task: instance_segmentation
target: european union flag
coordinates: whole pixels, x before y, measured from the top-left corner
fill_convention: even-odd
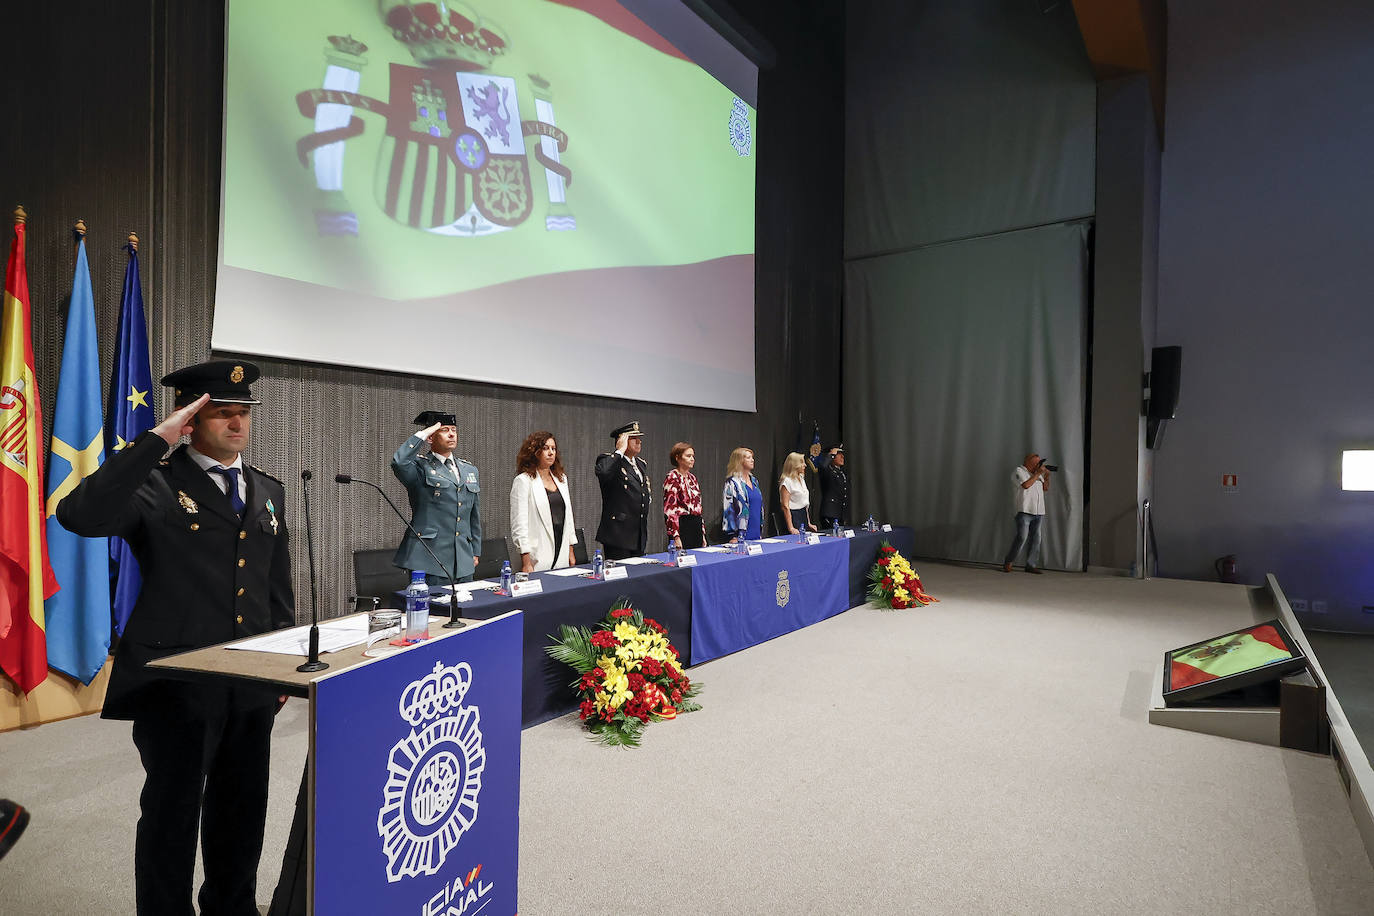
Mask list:
[[[116,346],[107,413],[106,448],[112,453],[121,449],[155,424],[151,398],[153,389],[136,244],[126,246],[129,256],[125,274],[119,317],[119,334]],[[121,635],[141,588],[141,573],[131,550],[123,538],[111,537],[109,541],[109,555],[112,562],[114,630]]]
[[[107,657],[111,639],[108,544],[106,538],[84,538],[67,531],[54,516],[59,502],[104,461],[100,374],[93,297],[84,238],[78,247],[56,402],[47,474],[46,529],[50,561],[60,589],[45,601],[48,666],[90,684]]]

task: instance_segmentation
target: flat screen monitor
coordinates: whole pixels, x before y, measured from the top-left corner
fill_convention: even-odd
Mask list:
[[[1165,652],[1163,698],[1166,706],[1186,705],[1282,678],[1305,668],[1307,660],[1301,648],[1290,637],[1277,618],[1180,648]]]

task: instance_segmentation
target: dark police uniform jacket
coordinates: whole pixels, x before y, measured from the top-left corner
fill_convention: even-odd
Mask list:
[[[831,462],[818,469],[821,497],[819,516],[824,519],[839,519],[842,524],[847,520],[849,504],[849,483],[846,471],[842,468],[835,467]]]
[[[641,458],[632,459],[641,473],[637,476],[631,466],[631,459],[614,452],[599,456],[594,467],[600,487],[602,500],[602,511],[596,539],[603,544],[634,551],[634,555],[642,555],[647,549],[647,523],[651,500],[647,463]]]
[[[164,459],[166,442],[150,430],[116,453],[58,504],[57,517],[65,528],[83,536],[120,536],[128,542],[141,569],[142,587],[117,648],[102,718],[131,719],[156,708],[159,691],[187,689],[187,683],[167,679],[144,667],[145,663],[165,656],[294,625],[294,604],[287,530],[284,517],[284,488],[280,481],[244,462],[247,495],[242,522],[235,514],[227,497],[181,446]],[[264,690],[264,700],[275,696],[278,691]]]
[[[480,556],[482,540],[480,516],[480,487],[477,467],[455,455],[453,459],[458,469],[460,482],[456,482],[441,460],[431,453],[420,454],[419,449],[426,441],[412,434],[394,453],[391,464],[394,475],[405,485],[412,514],[412,525],[459,581],[471,580],[474,570],[474,557]],[[392,562],[397,566],[409,570],[424,570],[434,578],[444,578],[444,571],[434,568],[434,561],[421,543],[407,530]]]

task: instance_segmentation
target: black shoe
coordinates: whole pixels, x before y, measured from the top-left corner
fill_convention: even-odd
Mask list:
[[[24,831],[30,818],[29,812],[20,805],[7,799],[0,799],[0,858],[3,858]]]
[[[1042,574],[1041,568],[1028,566],[1024,569],[1026,573],[1035,574]]]

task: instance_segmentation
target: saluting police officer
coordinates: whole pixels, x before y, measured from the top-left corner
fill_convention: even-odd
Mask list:
[[[828,449],[818,470],[821,495],[820,515],[824,527],[830,528],[837,525],[845,526],[849,508],[849,483],[845,469],[845,451],[842,444],[837,444]]]
[[[647,522],[652,499],[646,462],[640,456],[643,435],[636,420],[614,430],[610,436],[617,441],[615,451],[598,456],[595,467],[602,498],[602,512],[596,538],[603,546],[606,558],[614,560],[643,555],[647,548]]]
[[[201,913],[256,916],[255,885],[267,805],[270,739],[273,717],[282,700],[266,688],[237,684],[170,680],[144,667],[146,661],[295,624],[283,483],[241,459],[251,431],[252,384],[260,375],[258,367],[243,361],[213,361],[181,369],[162,378],[162,384],[175,387],[175,409],[160,424],[115,453],[57,506],[62,526],[83,536],[121,536],[129,543],[143,573],[141,590],[117,648],[102,718],[133,720],[132,735],[146,773],[135,845],[136,898],[138,914],[191,913],[198,824],[202,838],[204,879],[199,895]],[[191,443],[162,456],[186,434]]]
[[[430,586],[446,585],[451,582],[445,571],[433,569],[436,563],[425,548],[426,543],[458,583],[471,581],[480,556],[482,540],[479,500],[480,490],[478,470],[475,465],[453,454],[457,443],[456,415],[427,409],[412,421],[423,428],[404,442],[393,455],[391,466],[394,474],[406,487],[412,514],[412,525],[424,541],[423,545],[408,529],[393,559],[394,565],[409,570],[425,570]],[[420,448],[429,444],[429,452],[421,453]]]

